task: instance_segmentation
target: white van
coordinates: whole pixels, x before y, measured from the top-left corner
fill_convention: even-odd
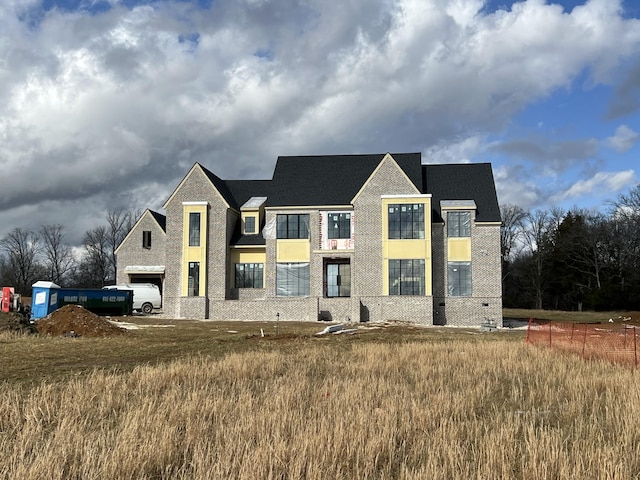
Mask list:
[[[126,284],[112,285],[103,287],[103,289],[132,290],[133,292],[133,310],[148,314],[152,313],[153,309],[161,308],[162,302],[160,291],[157,285],[149,283],[130,283]]]

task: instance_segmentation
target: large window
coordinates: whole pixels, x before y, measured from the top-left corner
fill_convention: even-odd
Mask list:
[[[471,220],[470,211],[456,211],[447,213],[447,233],[448,237],[471,237],[471,227],[470,229]]]
[[[326,259],[324,264],[325,284],[325,291],[324,293],[326,297],[350,297],[351,277],[351,272],[349,260],[347,259],[342,260]]]
[[[264,277],[263,272],[264,268],[262,263],[240,263],[235,265],[235,288],[263,288],[263,279]]]
[[[200,212],[189,212],[189,246],[200,246]]]
[[[425,260],[421,259],[389,259],[389,295],[425,295]]]
[[[279,214],[277,217],[277,239],[302,239],[309,238],[309,214]]]
[[[188,267],[188,296],[199,296],[199,282],[200,266],[200,262],[189,262]]]
[[[279,296],[309,296],[310,272],[309,263],[276,263],[276,294]]]
[[[471,296],[472,292],[471,262],[448,262],[448,292],[449,296]]]
[[[146,249],[150,249],[151,247],[151,231],[145,230],[143,231],[142,242],[142,247]]]
[[[424,204],[390,204],[388,207],[388,219],[389,239],[425,239],[424,209]]]
[[[351,236],[351,213],[346,212],[344,213],[328,213],[328,239],[349,239]]]

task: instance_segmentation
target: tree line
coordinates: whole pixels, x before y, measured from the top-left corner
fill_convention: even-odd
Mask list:
[[[118,209],[108,211],[105,220],[105,224],[86,231],[83,237],[82,246],[74,247],[68,243],[65,227],[59,224],[42,225],[38,231],[17,226],[0,240],[0,286],[14,286],[17,293],[27,296],[31,295],[31,286],[38,280],[52,281],[62,287],[99,288],[115,282],[117,272],[115,250],[131,229],[140,215],[139,211]]]
[[[575,207],[567,211],[557,207],[545,210],[527,211],[513,204],[501,205],[502,224],[501,235],[503,299],[504,307],[568,310],[572,311],[591,310],[640,310],[640,184],[603,206],[603,210],[588,210]]]

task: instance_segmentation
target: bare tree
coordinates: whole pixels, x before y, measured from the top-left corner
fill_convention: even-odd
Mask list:
[[[523,237],[526,250],[533,260],[533,269],[531,273],[531,280],[535,295],[535,309],[542,309],[543,305],[543,295],[547,285],[546,284],[544,264],[545,260],[545,249],[554,225],[554,218],[547,210],[538,210],[526,215],[526,226]]]
[[[43,275],[43,270],[39,260],[41,245],[39,236],[32,231],[20,228],[15,228],[0,241],[0,249],[4,253],[3,274],[4,280],[14,286],[17,292],[26,295],[30,294],[32,284],[40,278],[37,278]]]
[[[79,277],[78,281],[86,287],[102,288],[111,278],[112,274],[111,265],[109,257],[109,243],[107,229],[105,226],[100,226],[86,232],[83,239],[85,254],[78,273]]]
[[[42,239],[42,243],[44,262],[44,266],[49,274],[49,278],[55,283],[64,287],[68,277],[74,267],[75,261],[70,245],[64,243],[65,235],[63,226],[59,224],[54,225],[43,225],[40,230],[40,234]]]
[[[113,280],[117,282],[117,266],[115,250],[121,243],[132,228],[140,215],[139,210],[132,210],[118,209],[108,211],[107,216],[107,224],[106,234],[108,249],[109,270],[113,273]]]
[[[513,248],[517,248],[518,241],[521,241],[524,234],[524,227],[523,223],[527,216],[527,212],[517,205],[511,204],[505,204],[500,206],[502,220],[501,233],[501,253],[504,260],[511,258]]]

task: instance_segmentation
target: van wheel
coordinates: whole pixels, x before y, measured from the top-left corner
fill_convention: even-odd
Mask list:
[[[152,304],[148,303],[144,303],[146,304],[143,304],[141,310],[143,314],[147,315],[152,313],[153,309],[153,308]]]

